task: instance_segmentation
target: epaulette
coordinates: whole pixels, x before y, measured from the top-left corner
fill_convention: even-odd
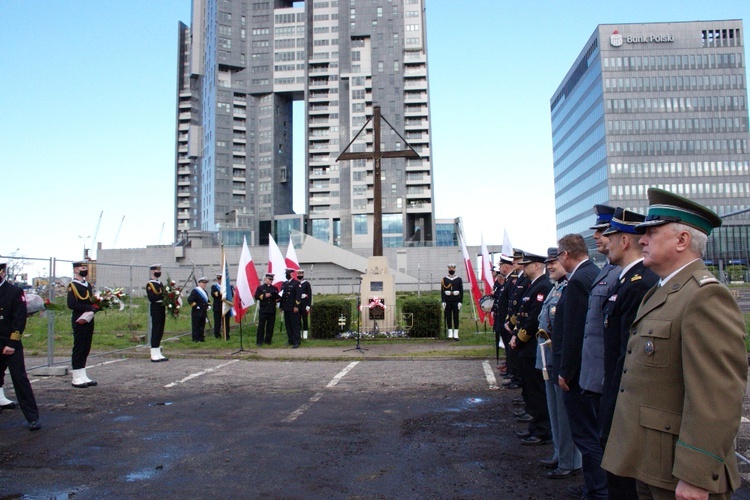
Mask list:
[[[701,270],[695,271],[692,275],[693,279],[695,279],[701,287],[707,284],[712,283],[720,283],[720,281],[712,274],[708,271],[704,269],[705,270]]]

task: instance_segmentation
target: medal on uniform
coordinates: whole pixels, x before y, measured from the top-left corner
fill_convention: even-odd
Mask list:
[[[651,357],[654,355],[655,349],[654,345],[652,341],[647,341],[644,347],[644,351],[647,357]]]

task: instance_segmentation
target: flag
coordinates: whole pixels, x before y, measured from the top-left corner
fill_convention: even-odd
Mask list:
[[[471,263],[471,259],[468,253],[463,237],[459,235],[468,278],[470,282],[471,294],[478,312],[480,321],[484,321],[485,314],[483,310],[481,309],[480,304],[481,295],[477,281],[477,278]]]
[[[299,262],[292,241],[291,236],[290,238],[285,259],[286,267],[289,268],[294,269],[295,271],[300,269]]]
[[[507,230],[504,230],[504,235],[502,249],[502,254],[506,256],[506,257],[510,257],[512,258],[514,252],[508,235]]]
[[[240,322],[242,317],[248,308],[254,304],[254,294],[260,283],[245,237],[243,237],[243,244],[238,269],[234,299],[235,321]]]
[[[492,264],[488,250],[483,240],[483,235],[481,235],[481,251],[482,263],[481,276],[484,282],[484,295],[492,295],[492,285],[494,282],[492,275]]]
[[[223,266],[222,277],[222,282],[220,286],[222,301],[222,316],[229,314],[230,316],[234,315],[233,308],[233,288],[230,281],[229,270],[223,248],[222,249]]]
[[[286,262],[279,248],[271,234],[269,234],[269,247],[268,268],[268,272],[274,274],[273,283],[272,283],[276,288],[280,290],[282,284],[285,280],[285,276]]]

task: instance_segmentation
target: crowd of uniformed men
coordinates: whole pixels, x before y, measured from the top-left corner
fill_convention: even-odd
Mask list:
[[[495,277],[492,314],[496,340],[506,351],[506,361],[500,368],[506,389],[522,389],[513,402],[520,407],[512,415],[524,426],[514,432],[524,446],[553,444],[553,454],[540,462],[551,479],[569,478],[582,472],[583,483],[567,486],[567,495],[577,498],[728,498],[740,484],[733,442],[739,427],[747,373],[744,318],[729,290],[710,273],[701,259],[711,230],[721,225],[721,219],[707,208],[669,192],[654,188],[648,190],[649,207],[647,216],[626,209],[595,205],[596,223],[591,227],[598,252],[607,258],[601,269],[590,260],[586,243],[581,235],[567,234],[543,256],[516,249],[511,257],[503,255],[493,273]]]
[[[702,259],[711,230],[721,225],[721,219],[706,207],[663,190],[650,188],[648,215],[597,204],[593,229],[597,250],[608,259],[601,269],[589,259],[587,244],[579,234],[565,235],[544,256],[516,249],[511,257],[503,255],[495,271],[493,314],[496,341],[507,348],[503,385],[510,389],[521,389],[515,419],[526,426],[515,431],[522,445],[554,444],[552,457],[540,461],[550,479],[565,479],[582,470],[584,484],[568,487],[569,495],[582,498],[729,498],[740,483],[734,444],[740,421],[747,374],[744,318],[729,290],[708,271]],[[24,291],[6,280],[7,264],[0,262],[0,410],[20,407],[32,431],[40,429],[39,413],[25,369],[21,339],[27,319]],[[260,306],[257,345],[271,344],[277,302],[283,311],[289,344],[296,349],[305,335],[312,291],[302,272],[288,269],[280,294],[272,284],[274,275],[268,273],[254,295]],[[85,388],[98,385],[86,375],[86,362],[91,346],[97,304],[87,278],[87,262],[76,262],[67,298],[74,338],[71,363],[74,387]],[[165,315],[160,265],[153,265],[147,287],[152,322],[151,361],[166,361],[160,350]],[[449,337],[458,341],[458,315],[463,297],[463,284],[451,264],[440,293]],[[187,300],[192,307],[193,341],[202,342],[209,302],[205,278],[201,278]],[[10,371],[18,403],[7,400],[1,387],[6,369]],[[230,328],[218,317],[216,337]]]

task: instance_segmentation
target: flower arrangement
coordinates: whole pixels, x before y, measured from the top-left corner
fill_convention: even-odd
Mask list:
[[[182,292],[181,288],[177,287],[175,282],[168,278],[163,290],[163,302],[170,316],[176,319],[178,318],[182,305],[182,298],[181,296]]]
[[[95,296],[95,303],[99,308],[104,310],[116,307],[121,311],[125,306],[123,300],[127,295],[124,290],[124,288],[103,288],[103,290]]]
[[[385,309],[385,304],[383,299],[376,296],[369,299],[368,308],[369,309],[377,309],[375,308]]]

